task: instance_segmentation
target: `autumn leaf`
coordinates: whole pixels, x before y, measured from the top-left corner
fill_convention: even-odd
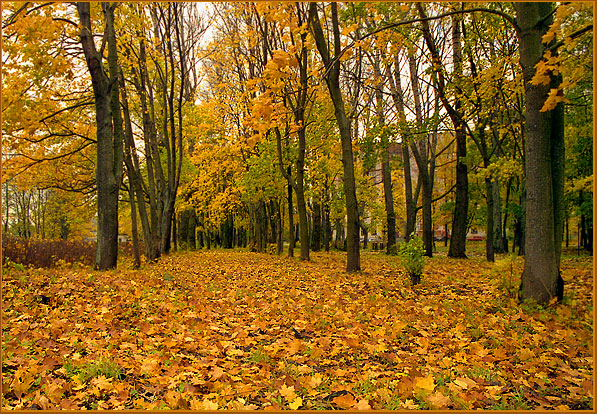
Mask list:
[[[353,395],[350,392],[346,392],[341,395],[337,396],[332,399],[332,402],[338,406],[338,407],[346,409],[352,408],[355,403],[355,399]]]
[[[424,393],[432,393],[435,388],[435,382],[434,377],[430,375],[426,377],[417,377],[415,380],[414,390],[415,394],[423,392]]]
[[[320,373],[316,373],[312,376],[311,376],[308,382],[309,386],[312,388],[317,388],[323,381],[323,377]]]
[[[406,399],[405,401],[400,403],[400,408],[405,409],[417,409],[420,407],[411,399]]]
[[[17,398],[21,398],[22,395],[26,393],[34,382],[34,377],[31,372],[17,371],[12,384],[12,388]]]
[[[155,358],[147,358],[149,359],[145,359],[139,369],[140,374],[151,374],[155,372],[160,364],[159,360]]]
[[[291,410],[297,410],[298,408],[302,406],[303,403],[301,397],[296,396],[288,405]]]
[[[92,379],[90,383],[93,385],[97,386],[100,390],[106,391],[110,391],[114,389],[114,385],[112,383],[113,378],[106,378],[105,376],[101,375],[97,377]]]
[[[527,348],[524,348],[518,352],[518,357],[523,361],[528,360],[534,357],[535,356],[534,352]]]
[[[286,384],[282,384],[281,388],[279,389],[280,393],[287,401],[291,401],[295,399],[296,397],[294,386],[287,387]]]
[[[214,366],[210,372],[211,378],[214,380],[219,380],[224,375],[224,371],[221,367],[217,366]]]
[[[358,403],[353,407],[356,408],[358,410],[371,410],[371,406],[369,405],[369,401],[364,399],[362,399],[358,401]]]
[[[436,391],[435,393],[428,395],[425,399],[430,405],[432,409],[447,409],[450,404],[452,403],[451,399],[439,391]]]
[[[454,385],[455,384],[459,387],[465,390],[471,388],[475,387],[477,384],[475,381],[469,378],[463,377],[459,377],[453,380]]]

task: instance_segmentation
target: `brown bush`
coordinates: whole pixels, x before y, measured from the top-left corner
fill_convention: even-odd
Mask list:
[[[59,261],[70,263],[80,263],[92,266],[94,263],[96,248],[96,242],[92,242],[68,240],[29,239],[4,236],[2,240],[2,257],[3,265],[9,261],[27,266],[40,267],[51,267],[56,266]]]

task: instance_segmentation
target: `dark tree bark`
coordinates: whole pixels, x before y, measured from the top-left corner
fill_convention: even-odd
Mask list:
[[[289,244],[288,253],[288,257],[294,257],[294,248],[295,244],[294,231],[294,222],[293,195],[292,186],[289,181],[287,188],[288,194],[287,198],[288,202],[288,234]],[[290,177],[290,167],[288,167],[287,173]]]
[[[187,247],[192,250],[196,250],[197,247],[196,242],[196,233],[197,219],[195,211],[191,210],[188,215],[188,223],[186,227],[186,231]]]
[[[564,208],[564,133],[563,128],[564,108],[560,102],[553,110],[541,111],[551,88],[557,87],[561,81],[561,77],[552,75],[552,82],[548,85],[535,85],[530,82],[536,71],[535,67],[543,57],[546,47],[542,42],[542,37],[548,30],[552,22],[553,3],[514,3],[520,48],[520,62],[524,76],[526,118],[524,127],[525,143],[526,200],[525,241],[525,261],[520,290],[520,300],[532,299],[541,304],[545,304],[555,297],[561,300],[563,296],[563,281],[560,274],[560,260],[563,228]]]
[[[81,30],[80,39],[88,70],[91,76],[96,112],[97,157],[96,174],[98,215],[97,246],[95,265],[100,271],[116,267],[118,252],[118,202],[119,190],[123,172],[122,123],[119,105],[116,37],[114,27],[114,9],[116,5],[102,4],[102,8],[105,18],[105,27],[108,49],[108,55],[110,78],[102,64],[102,58],[96,49],[92,34],[90,11],[90,3],[77,3],[77,8],[81,23]]]
[[[282,205],[279,200],[275,202],[277,206],[276,211],[276,253],[278,256],[282,254],[283,250],[283,226],[282,209]]]
[[[381,138],[380,142],[381,148],[381,156],[382,178],[384,194],[384,199],[386,215],[387,239],[386,254],[394,253],[396,242],[396,217],[394,209],[393,190],[391,179],[391,172],[389,152],[389,138],[387,132],[383,130],[385,124],[383,92],[382,87],[383,84],[380,81],[375,90],[376,112],[377,121],[381,132]],[[381,79],[380,61],[382,56],[375,54],[374,61],[374,75],[376,79]],[[366,247],[366,238],[365,240],[365,249]]]
[[[339,81],[340,69],[340,60],[331,56],[328,50],[327,41],[320,23],[317,8],[317,3],[310,3],[310,13],[309,24],[315,39],[316,45],[328,73],[325,79],[334,106],[334,110],[340,133],[342,149],[342,159],[344,175],[343,184],[347,217],[347,263],[346,268],[347,272],[353,272],[361,269],[360,258],[358,204],[356,194],[356,188],[350,122],[346,114]],[[331,3],[331,24],[333,35],[334,56],[339,57],[341,49],[340,32],[337,9],[337,3]]]
[[[454,213],[452,225],[452,235],[448,255],[449,257],[466,258],[466,239],[468,211],[468,169],[465,162],[466,154],[466,137],[461,110],[461,101],[457,96],[463,92],[456,85],[456,97],[452,106],[445,93],[446,81],[437,47],[430,31],[428,21],[422,20],[422,26],[424,39],[431,55],[436,79],[436,90],[449,117],[454,127],[455,133],[457,162],[456,167],[456,184]],[[452,42],[454,69],[455,76],[462,76],[462,57],[460,40],[461,36],[459,20],[453,18],[452,29]],[[419,15],[422,19],[428,18],[421,3],[416,4]]]
[[[494,241],[494,202],[495,204],[492,182],[491,178],[485,178],[485,184],[487,212],[486,235],[486,260],[491,262],[495,262]]]
[[[331,237],[332,234],[330,218],[330,208],[328,204],[326,203],[323,208],[324,212],[323,214],[324,242],[324,251],[329,252]]]
[[[404,186],[406,210],[406,219],[404,231],[404,238],[407,242],[415,231],[416,217],[416,206],[418,197],[413,196],[411,158],[408,141],[403,139],[401,145],[404,179]],[[406,121],[404,105],[404,99],[401,86],[399,66],[398,56],[396,54],[394,64],[394,71],[391,71],[389,64],[386,67],[391,93],[394,103],[400,117],[401,123]]]
[[[129,202],[131,210],[131,221],[132,243],[133,263],[133,267],[136,269],[140,267],[140,252],[138,236],[137,223],[137,216],[135,199],[134,195],[134,191],[130,182],[128,186],[129,198]]]
[[[313,203],[313,226],[311,244],[311,250],[316,251],[321,251],[322,227],[322,206],[320,202],[317,201]]]

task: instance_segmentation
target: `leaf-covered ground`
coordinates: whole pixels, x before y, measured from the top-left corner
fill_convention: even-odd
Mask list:
[[[563,305],[542,308],[517,305],[511,294],[517,286],[522,261],[502,258],[494,266],[479,259],[455,260],[439,257],[429,260],[421,285],[411,289],[394,258],[376,252],[362,255],[363,273],[344,274],[344,253],[314,253],[312,263],[257,253],[210,251],[173,254],[138,271],[123,269],[103,273],[75,267],[66,269],[9,271],[3,279],[3,337],[2,409],[88,408],[271,409],[335,409],[474,408],[514,409],[540,408],[587,409],[593,407],[592,290],[591,258],[565,258],[562,264],[567,296]]]

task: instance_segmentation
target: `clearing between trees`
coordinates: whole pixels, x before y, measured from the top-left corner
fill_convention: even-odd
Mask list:
[[[76,266],[53,269],[9,269],[3,277],[3,346],[2,409],[166,409],[403,409],[407,408],[500,409],[592,409],[593,337],[591,257],[563,256],[562,271],[568,294],[560,305],[543,307],[519,304],[516,297],[523,260],[505,255],[493,264],[479,258],[460,260],[439,256],[429,259],[420,284],[413,287],[394,257],[375,252],[363,253],[364,272],[348,274],[343,271],[345,253],[312,253],[310,263],[258,253],[214,250],[167,255],[157,264],[147,264],[136,270],[126,263],[117,270],[99,272]]]

